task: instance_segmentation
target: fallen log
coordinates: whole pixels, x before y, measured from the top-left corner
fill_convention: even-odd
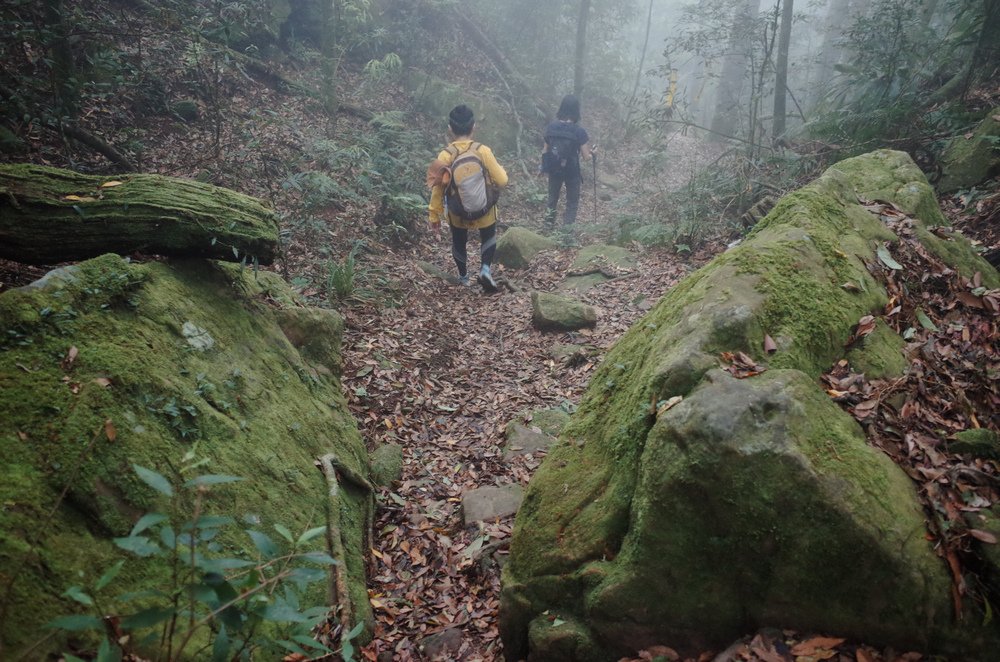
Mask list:
[[[27,264],[49,264],[86,259],[106,253],[127,254],[137,252],[183,257],[204,257],[232,261],[247,260],[269,265],[278,251],[278,226],[276,214],[254,198],[226,189],[189,180],[156,175],[89,176],[51,167],[18,164],[0,166],[0,257]]]

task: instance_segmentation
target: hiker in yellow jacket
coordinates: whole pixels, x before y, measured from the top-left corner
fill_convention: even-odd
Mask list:
[[[447,216],[452,238],[452,253],[463,285],[469,284],[467,246],[469,230],[478,228],[481,242],[481,268],[478,281],[486,291],[496,291],[497,287],[490,269],[496,246],[497,197],[500,189],[507,185],[509,177],[488,146],[473,141],[475,123],[473,111],[465,105],[458,105],[449,114],[449,144],[429,167],[427,181],[432,190],[429,206],[429,221],[433,229],[439,227],[443,216]]]

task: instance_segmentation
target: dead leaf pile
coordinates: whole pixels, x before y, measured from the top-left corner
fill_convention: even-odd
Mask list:
[[[994,544],[993,534],[975,529],[973,515],[1000,501],[1000,468],[995,460],[954,453],[950,447],[956,432],[981,428],[1000,431],[1000,290],[986,290],[978,273],[971,278],[962,277],[930,253],[917,238],[916,221],[886,203],[870,203],[866,208],[878,215],[901,240],[893,246],[880,246],[877,263],[868,265],[870,272],[883,282],[891,298],[879,318],[908,342],[904,349],[909,365],[906,375],[897,379],[873,380],[852,372],[846,359],[839,362],[823,377],[830,396],[843,405],[865,428],[869,440],[896,461],[918,485],[928,517],[928,535],[948,564],[954,578],[953,601],[959,616],[971,604],[986,612],[982,585],[973,571],[978,565],[976,544]],[[874,329],[874,316],[861,318],[851,340],[857,342]]]

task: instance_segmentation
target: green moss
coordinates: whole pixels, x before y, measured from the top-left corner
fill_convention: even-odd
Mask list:
[[[857,346],[848,353],[847,358],[852,368],[857,372],[864,373],[869,379],[890,379],[901,376],[906,370],[909,364],[907,359],[903,352],[906,342],[880,318],[876,321],[875,330],[863,339]]]
[[[1000,436],[994,431],[981,428],[961,431],[955,434],[955,439],[949,445],[949,451],[958,454],[969,454],[977,458],[1000,459]]]
[[[1000,152],[995,141],[1000,134],[1000,121],[994,118],[1000,116],[1000,107],[989,112],[970,137],[959,135],[950,140],[941,157],[942,167],[942,176],[938,186],[941,191],[947,193],[960,189],[972,187],[986,179],[993,170],[1000,166]]]
[[[194,181],[155,175],[133,174],[116,178],[84,175],[61,169],[26,164],[0,165],[0,238],[6,250],[19,260],[40,259],[40,263],[53,263],[47,256],[54,255],[67,259],[93,257],[94,246],[99,244],[107,252],[130,253],[137,250],[174,255],[197,255],[230,260],[256,256],[265,264],[274,259],[278,242],[278,218],[258,200],[229,190]],[[55,239],[60,244],[53,252],[50,245]]]
[[[76,605],[59,597],[68,585],[81,583],[79,571],[92,579],[120,555],[108,538],[127,533],[138,517],[158,505],[157,495],[133,475],[132,463],[151,468],[177,481],[178,458],[191,449],[210,461],[201,472],[239,475],[248,479],[212,492],[210,510],[259,521],[261,530],[280,522],[295,531],[327,522],[328,487],[314,465],[316,457],[332,451],[359,475],[367,475],[367,457],[334,375],[316,375],[284,335],[268,302],[251,294],[263,287],[251,270],[235,270],[204,261],[135,265],[110,255],[80,264],[67,278],[53,279],[46,286],[13,290],[0,295],[0,327],[12,330],[0,355],[0,417],[7,423],[0,435],[8,477],[0,486],[0,502],[20,504],[17,509],[0,509],[0,529],[14,533],[0,539],[0,565],[5,573],[23,566],[16,574],[14,608],[1,630],[8,651],[42,638],[41,624],[56,615],[74,612]],[[346,485],[340,501],[340,517],[355,610],[363,616],[369,613],[361,554],[369,494]],[[118,588],[155,583],[159,570],[130,558]],[[212,336],[211,348],[197,348],[184,333],[189,322]],[[235,531],[220,539],[228,553],[238,554],[249,545],[245,535]],[[60,493],[67,487],[66,497],[47,526],[36,525],[58,502]],[[77,349],[73,364],[63,362],[72,347]],[[108,439],[106,421],[115,427],[114,440]]]

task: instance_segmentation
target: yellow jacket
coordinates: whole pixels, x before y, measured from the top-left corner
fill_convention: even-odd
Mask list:
[[[446,215],[450,225],[458,228],[477,229],[488,227],[496,222],[496,209],[495,205],[485,216],[470,222],[453,216],[445,211],[444,204],[444,187],[441,183],[432,187],[431,197],[429,205],[429,222],[433,225],[440,223],[442,217]],[[492,151],[488,146],[480,144],[477,152],[480,157],[492,183],[501,188],[505,187],[508,182],[508,176],[505,170],[497,161]],[[463,139],[452,142],[449,147],[454,146],[460,154],[470,148],[474,141],[470,139]],[[446,165],[451,165],[452,157],[447,149],[440,152],[437,159]]]

